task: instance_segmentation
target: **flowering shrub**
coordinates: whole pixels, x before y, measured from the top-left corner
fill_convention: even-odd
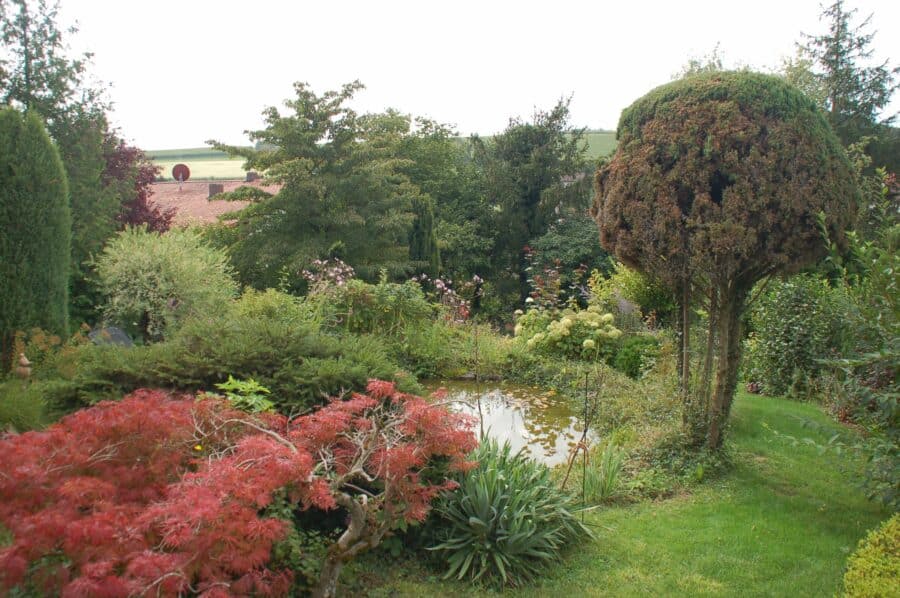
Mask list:
[[[74,414],[42,432],[33,432],[0,440],[0,523],[13,534],[12,544],[0,550],[0,589],[72,596],[106,596],[199,594],[208,597],[238,595],[283,595],[291,589],[292,571],[269,567],[273,545],[288,534],[289,522],[259,515],[278,496],[286,496],[296,508],[347,509],[350,525],[330,548],[323,567],[319,595],[332,596],[342,563],[376,544],[400,522],[422,521],[437,493],[455,484],[430,471],[433,457],[442,457],[458,470],[468,466],[464,456],[476,446],[469,419],[423,399],[397,392],[392,383],[371,381],[366,394],[355,394],[348,400],[336,399],[317,412],[291,420],[277,414],[245,414],[214,398],[193,401],[143,389],[118,402],[106,402]]]
[[[411,279],[426,289],[430,286],[434,290],[427,294],[428,298],[446,309],[445,320],[452,322],[465,322],[471,315],[473,303],[482,296],[484,279],[475,274],[471,279],[461,284],[458,289],[454,289],[452,279],[440,277],[432,279],[423,273]]]
[[[304,269],[301,273],[302,277],[307,281],[311,292],[329,286],[342,286],[355,277],[355,272],[354,268],[337,258],[325,260],[314,260],[308,269]]]
[[[613,350],[614,342],[622,333],[613,326],[613,316],[608,313],[603,314],[599,307],[591,306],[584,310],[566,309],[555,315],[545,310],[533,308],[518,316],[515,331],[516,336],[525,339],[526,348],[545,354],[574,359],[586,359],[595,360],[609,356]]]

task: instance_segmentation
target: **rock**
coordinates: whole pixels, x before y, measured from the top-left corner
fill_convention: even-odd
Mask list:
[[[110,326],[91,331],[88,336],[95,345],[116,345],[126,347],[131,347],[135,344],[126,333],[119,328],[114,326]]]
[[[212,198],[216,195],[224,192],[224,184],[220,183],[210,183],[209,185],[208,198]]]

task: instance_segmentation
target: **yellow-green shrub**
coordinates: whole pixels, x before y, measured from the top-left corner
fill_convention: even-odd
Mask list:
[[[848,560],[848,566],[844,576],[844,595],[851,598],[882,598],[900,596],[900,537],[900,514],[896,514],[879,527],[869,532],[856,551]]]

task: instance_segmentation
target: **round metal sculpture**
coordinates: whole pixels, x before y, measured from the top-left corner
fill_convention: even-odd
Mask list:
[[[187,165],[181,163],[177,163],[172,169],[172,175],[174,179],[180,182],[183,182],[188,180],[190,176],[190,170]]]

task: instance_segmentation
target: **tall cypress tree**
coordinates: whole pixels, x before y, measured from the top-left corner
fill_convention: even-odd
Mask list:
[[[427,273],[431,276],[438,276],[441,268],[440,254],[434,228],[434,215],[431,199],[427,197],[418,197],[413,200],[413,211],[415,215],[409,241],[410,259],[414,261],[427,263]]]
[[[66,333],[71,240],[71,221],[66,174],[57,150],[39,117],[33,112],[23,114],[12,108],[0,109],[0,356],[3,370],[9,363],[12,339],[15,331],[37,326],[60,335]]]

